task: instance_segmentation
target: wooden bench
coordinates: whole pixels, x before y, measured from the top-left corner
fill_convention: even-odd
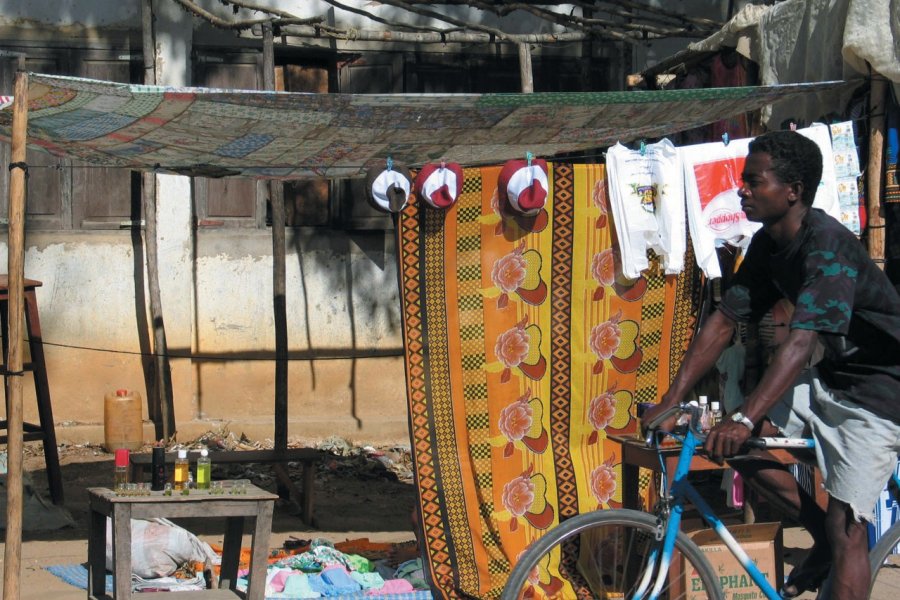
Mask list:
[[[287,488],[302,510],[301,520],[312,527],[314,519],[314,489],[316,466],[329,453],[311,448],[290,448],[283,450],[259,450],[213,451],[208,454],[213,463],[226,464],[238,463],[245,464],[253,463],[272,464],[276,476]],[[151,453],[131,453],[131,482],[144,482],[144,469],[149,469],[151,462]],[[303,490],[299,490],[291,480],[288,472],[283,463],[289,462],[301,463],[302,468]],[[168,452],[166,458],[167,472],[171,473],[171,469],[177,456],[177,452]],[[200,451],[190,451],[187,456],[191,464],[195,464],[200,455]]]

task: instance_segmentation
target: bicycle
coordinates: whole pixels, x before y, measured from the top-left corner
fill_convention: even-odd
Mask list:
[[[579,576],[582,581],[577,597],[645,599],[707,598],[721,600],[724,594],[717,575],[699,547],[681,530],[681,520],[686,502],[692,504],[742,566],[767,599],[778,600],[782,597],[759,570],[687,477],[692,457],[702,446],[704,435],[698,431],[699,407],[685,403],[666,411],[648,426],[647,444],[659,449],[662,440],[669,436],[681,442],[681,449],[670,492],[666,493],[665,461],[660,460],[663,468],[660,498],[653,514],[627,509],[607,509],[574,516],[554,527],[533,543],[520,555],[500,596],[500,600],[514,600],[533,597],[548,575],[545,557],[551,555],[557,560],[568,553],[565,569],[572,571],[577,557]],[[900,541],[900,521],[888,529],[869,553],[871,570],[870,599],[896,600],[900,591],[900,556],[892,553]],[[812,439],[751,438],[746,445],[757,448],[814,448]],[[695,571],[699,582],[686,589],[683,578],[670,577],[670,568],[680,555],[685,561],[684,571]],[[690,414],[689,424],[682,432],[659,432],[659,425],[677,413]],[[895,500],[900,502],[900,482],[894,474],[890,488]],[[565,586],[544,590],[547,596],[564,597]]]

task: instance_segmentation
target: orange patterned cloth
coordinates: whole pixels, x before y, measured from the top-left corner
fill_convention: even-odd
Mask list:
[[[467,169],[460,201],[446,212],[425,207],[414,199],[400,216],[397,229],[400,264],[411,437],[430,579],[435,597],[497,597],[517,556],[548,528],[578,513],[621,505],[620,448],[606,434],[636,432],[635,403],[654,402],[667,387],[692,336],[699,285],[695,269],[675,277],[647,276],[624,282],[618,273],[603,165],[552,164],[550,197],[544,210],[534,217],[505,217],[497,206],[497,168]],[[542,565],[535,591],[570,593],[577,577],[564,556],[561,563]]]

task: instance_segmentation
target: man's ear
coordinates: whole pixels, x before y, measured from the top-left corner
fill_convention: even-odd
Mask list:
[[[803,183],[799,181],[790,184],[790,198],[791,202],[802,201],[804,188]]]

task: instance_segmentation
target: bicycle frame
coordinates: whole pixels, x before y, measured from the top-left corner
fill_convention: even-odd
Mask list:
[[[693,432],[692,427],[688,427],[682,441],[682,446],[672,484],[669,499],[670,514],[660,525],[663,529],[664,535],[660,557],[655,556],[660,549],[655,549],[649,558],[652,566],[659,557],[659,568],[648,568],[635,593],[635,597],[643,598],[653,578],[652,573],[656,573],[655,580],[647,598],[656,600],[666,582],[673,557],[676,537],[679,531],[685,502],[688,501],[696,507],[704,520],[715,532],[719,538],[769,600],[779,600],[781,597],[717,516],[709,505],[687,479],[692,459],[701,442]],[[663,469],[663,479],[667,475]]]

